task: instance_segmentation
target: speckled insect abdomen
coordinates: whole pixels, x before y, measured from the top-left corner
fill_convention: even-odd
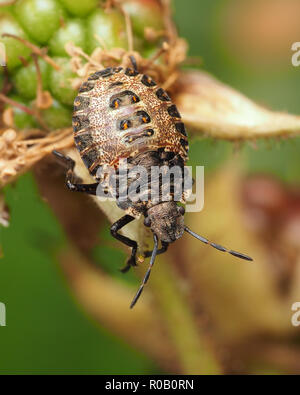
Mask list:
[[[131,158],[142,152],[155,151],[161,148],[168,152],[173,152],[180,155],[185,162],[187,158],[188,145],[186,132],[179,113],[166,92],[155,83],[150,77],[140,74],[132,69],[108,68],[93,74],[82,85],[74,102],[73,126],[75,143],[84,163],[94,177],[99,166],[107,165],[114,166],[120,158]]]

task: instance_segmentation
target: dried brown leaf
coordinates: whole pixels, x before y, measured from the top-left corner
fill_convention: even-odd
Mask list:
[[[74,143],[70,127],[52,132],[44,137],[38,138],[27,138],[29,131],[25,133],[21,131],[17,132],[12,129],[5,130],[0,137],[0,188],[13,181],[21,174],[27,171],[36,163],[50,153],[55,149],[61,149],[72,146]],[[36,135],[36,130],[32,130],[32,136]],[[41,135],[41,130],[37,132]]]
[[[177,82],[177,94],[175,98],[184,120],[187,126],[199,132],[214,138],[232,140],[251,140],[259,138],[274,137],[288,137],[295,136],[300,134],[300,116],[291,115],[286,113],[274,112],[264,108],[256,104],[245,96],[219,81],[209,74],[201,71],[189,71],[182,74]]]

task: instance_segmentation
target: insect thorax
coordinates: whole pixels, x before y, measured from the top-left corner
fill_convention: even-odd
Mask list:
[[[149,151],[128,159],[126,162],[126,167],[120,167],[109,174],[103,185],[107,186],[110,194],[115,198],[118,206],[129,214],[135,216],[146,215],[148,210],[152,207],[163,202],[175,201],[176,202],[183,202],[184,188],[184,179],[185,175],[184,168],[184,162],[180,155],[170,152],[166,152],[162,149],[154,151]]]

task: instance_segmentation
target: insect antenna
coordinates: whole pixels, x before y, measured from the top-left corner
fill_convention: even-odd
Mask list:
[[[242,253],[234,251],[235,250],[230,250],[222,246],[212,242],[205,238],[199,235],[192,231],[186,226],[184,228],[185,231],[202,242],[213,247],[218,250],[222,252],[226,252],[236,257],[249,261],[253,261],[253,258],[250,257]]]
[[[151,270],[154,264],[158,249],[158,239],[156,235],[154,233],[154,247],[152,253],[150,262],[149,267],[139,288],[136,294],[131,303],[130,308],[133,308],[136,303],[138,300],[144,288],[144,287],[148,280],[151,272]]]

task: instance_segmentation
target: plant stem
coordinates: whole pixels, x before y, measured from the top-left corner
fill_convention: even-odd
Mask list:
[[[160,259],[159,267],[155,274],[151,278],[151,284],[164,319],[170,337],[176,350],[183,374],[221,374],[222,370],[204,334],[200,331],[195,322],[194,316],[188,303],[180,288],[179,280],[172,269],[165,260]]]

